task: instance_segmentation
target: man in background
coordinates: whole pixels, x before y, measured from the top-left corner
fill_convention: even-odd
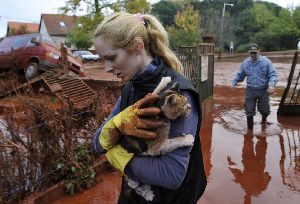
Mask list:
[[[269,95],[273,94],[275,90],[274,88],[278,80],[276,71],[273,66],[271,60],[264,56],[260,55],[260,50],[258,44],[251,44],[248,51],[251,56],[244,60],[232,83],[232,89],[233,91],[238,82],[242,82],[247,75],[247,86],[245,96],[245,110],[247,118],[247,126],[249,130],[253,130],[253,118],[256,113],[256,105],[258,109],[262,116],[262,123],[265,123],[269,114],[270,114]]]

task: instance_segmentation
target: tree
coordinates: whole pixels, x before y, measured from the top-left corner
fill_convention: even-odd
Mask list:
[[[128,13],[133,13],[131,14],[140,13],[148,13],[150,10],[150,4],[145,0],[127,0],[125,3],[125,8]]]
[[[76,27],[69,32],[67,38],[68,36],[69,41],[73,44],[79,49],[83,49],[85,50],[91,47],[93,43],[91,40],[91,35],[78,27]]]
[[[96,15],[86,16],[82,16],[76,26],[68,33],[67,37],[69,41],[73,44],[79,49],[87,49],[91,47],[93,43],[93,36],[96,29],[103,19],[103,17],[100,13],[100,15],[94,14]]]
[[[174,22],[174,18],[177,12],[177,11],[181,9],[181,6],[177,3],[173,1],[167,0],[162,0],[152,5],[152,11],[151,9],[152,14],[156,16],[161,22],[165,27],[167,27],[172,25],[176,22]]]
[[[60,8],[60,12],[61,11],[66,14],[69,13],[75,15],[82,5],[82,4],[86,4],[88,8],[87,12],[89,12],[85,15],[80,17],[80,21],[76,22],[77,26],[76,26],[69,32],[67,36],[69,41],[73,44],[75,44],[78,49],[87,49],[93,44],[93,40],[92,42],[94,32],[98,24],[100,24],[103,19],[103,16],[101,12],[101,9],[110,5],[106,4],[101,4],[102,2],[98,0],[67,0],[65,6]]]
[[[300,6],[296,7],[292,12],[292,17],[294,22],[299,30],[300,30]]]
[[[9,34],[8,32],[8,36],[12,36],[25,34],[29,34],[30,32],[31,31],[28,31],[28,29],[27,25],[24,24],[20,25],[20,27],[16,28],[14,28],[10,29]]]
[[[201,32],[200,27],[200,17],[199,12],[194,10],[193,5],[192,7],[189,3],[188,5],[184,7],[182,11],[177,12],[175,16],[175,25],[168,27],[167,31],[168,30],[171,36],[171,44],[173,47],[184,46],[191,46],[197,44],[199,41]]]
[[[273,14],[271,10],[269,10],[265,4],[255,4],[253,8],[252,6],[251,12],[254,17],[255,15],[255,21],[258,25],[259,26],[263,28],[267,27],[274,19],[275,17],[274,12]]]

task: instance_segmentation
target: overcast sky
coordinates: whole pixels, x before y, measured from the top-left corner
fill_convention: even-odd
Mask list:
[[[58,8],[64,5],[65,0],[0,0],[0,37],[5,36],[7,28],[7,21],[33,22],[39,23],[41,13],[57,13]],[[275,3],[283,7],[287,7],[300,5],[300,0],[267,0],[267,1]],[[153,3],[159,0],[149,0]]]

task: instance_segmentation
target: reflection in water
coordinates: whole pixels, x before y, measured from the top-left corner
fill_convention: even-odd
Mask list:
[[[244,140],[242,152],[242,158],[243,170],[231,167],[236,164],[232,161],[230,157],[227,158],[230,167],[228,167],[234,176],[234,181],[240,185],[244,189],[245,193],[244,200],[244,204],[250,204],[252,196],[259,196],[262,192],[266,190],[269,183],[271,179],[271,177],[268,172],[265,172],[266,160],[266,156],[267,144],[266,137],[257,137],[258,140],[255,146],[253,139],[254,137],[252,133],[244,134]]]
[[[298,131],[285,129],[286,136],[285,137],[287,141],[287,147],[286,146],[285,148],[284,138],[281,134],[279,137],[281,152],[281,158],[279,163],[282,180],[283,184],[295,191],[300,191],[300,174],[299,176],[300,168],[300,156],[299,151],[300,137],[300,133],[298,129]],[[286,155],[285,150],[287,148],[288,158],[286,158]]]

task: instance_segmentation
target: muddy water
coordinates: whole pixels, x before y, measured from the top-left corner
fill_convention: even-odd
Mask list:
[[[272,112],[268,119],[268,124],[264,125],[260,124],[261,117],[258,113],[255,117],[255,124],[253,133],[246,131],[246,121],[243,108],[243,99],[244,89],[240,88],[233,93],[229,90],[229,87],[220,86],[216,86],[214,90],[214,110],[204,118],[201,129],[201,139],[206,173],[208,178],[208,184],[205,193],[197,204],[239,204],[243,203],[247,204],[256,203],[262,204],[271,203],[284,203],[295,204],[300,203],[300,148],[299,144],[300,140],[300,117],[288,118],[290,117],[277,117],[276,113],[278,106],[279,98],[275,96],[271,98]],[[116,203],[120,188],[121,178],[119,174],[113,173],[106,173],[100,177],[95,187],[72,197],[65,196],[54,204],[66,203],[65,204],[77,203],[98,204],[107,204]]]
[[[236,62],[234,62],[216,61],[215,66],[216,71],[215,72],[215,84],[218,85],[222,85],[227,86],[231,85],[231,83],[234,77],[236,72],[238,71],[242,61],[243,60]],[[279,82],[278,82],[277,86],[285,86],[288,80],[288,78],[292,61],[289,62],[291,63],[273,63],[273,66],[276,68],[278,75]],[[244,82],[239,84],[243,87],[247,84]]]
[[[257,113],[253,132],[247,132],[246,127],[246,119],[243,112],[243,89],[239,89],[232,93],[228,87],[216,86],[214,100],[215,105],[212,114],[204,118],[201,136],[206,171],[208,178],[208,185],[204,194],[198,203],[201,204],[215,204],[219,203],[238,204],[243,203],[247,204],[254,203],[286,203],[293,204],[300,203],[300,148],[299,144],[300,140],[300,117],[288,118],[290,117],[277,117],[276,113],[278,106],[278,102],[279,98],[273,97],[271,101],[272,107],[272,112],[268,119],[268,123],[264,125],[260,124],[261,116]]]

